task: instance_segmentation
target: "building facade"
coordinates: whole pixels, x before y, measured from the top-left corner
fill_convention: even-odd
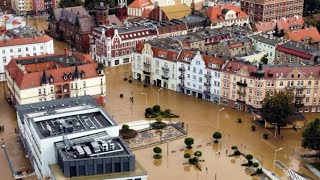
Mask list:
[[[11,0],[0,0],[0,7],[3,13],[4,12],[5,14],[9,14],[13,12],[12,11]]]
[[[52,54],[54,53],[54,49],[53,40],[52,38],[46,35],[42,36],[37,36],[29,38],[7,39],[0,41],[0,81],[4,81],[6,80],[5,73],[6,66],[10,63],[13,58],[20,58],[24,57],[41,55]]]
[[[250,16],[250,21],[259,22],[267,22],[272,20],[273,19],[279,19],[283,17],[288,18],[296,16],[294,15],[302,16],[303,12],[303,8],[304,0],[241,0],[241,8],[244,12]]]
[[[57,99],[89,95],[94,96],[99,100],[103,98],[106,94],[105,77],[104,70],[102,65],[96,65],[88,55],[70,54],[66,52],[65,54],[60,54],[32,56],[23,58],[18,58],[11,61],[7,66],[6,70],[7,86],[8,90],[7,95],[14,104],[26,104],[44,101],[49,101]]]

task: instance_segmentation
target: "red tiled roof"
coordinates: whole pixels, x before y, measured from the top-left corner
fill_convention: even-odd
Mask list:
[[[136,50],[138,53],[142,53],[143,47],[144,49],[144,44],[141,42],[140,42],[136,44]]]
[[[16,20],[15,20],[11,23],[14,25],[22,24],[18,21]]]
[[[178,60],[177,59],[178,54],[179,53],[170,51],[163,49],[161,49],[156,47],[152,47],[153,56],[155,57],[164,58],[165,58],[165,60],[174,61]],[[163,57],[160,56],[164,55],[163,56]]]
[[[276,24],[278,25],[278,29],[281,30],[283,29],[285,33],[286,32],[290,31],[290,27],[295,26],[300,26],[300,28],[302,28],[304,24],[304,21],[302,17],[300,16],[295,16],[297,17],[288,18],[284,18],[277,20],[270,21],[268,22],[260,23],[256,23],[253,25],[253,29],[256,31],[258,31],[265,32],[274,30]]]
[[[207,55],[202,55],[203,58],[205,62],[207,68],[209,64],[209,63],[214,64],[220,65],[220,68],[222,68],[222,66],[225,62],[225,60],[221,58],[209,56]]]
[[[178,56],[178,61],[183,61],[183,58],[187,57],[188,58],[194,58],[196,54],[195,52],[190,51],[186,50],[182,50],[180,53],[179,58]]]
[[[242,67],[246,67],[250,75],[252,72],[256,72],[258,69],[259,68],[253,65],[247,64],[245,64],[241,62],[233,61],[229,61],[226,66],[225,65],[224,71],[228,71],[230,73],[236,74]]]
[[[227,45],[231,48],[235,48],[243,46],[243,43],[241,42],[237,43],[231,43]]]
[[[297,30],[289,32],[287,32],[287,38],[291,39],[291,40],[299,42],[303,42],[303,39],[307,38],[311,38],[311,43],[315,43],[320,42],[320,35],[317,29],[317,28],[313,27],[315,28],[309,28]]]
[[[232,10],[239,14],[238,15],[237,18],[247,18],[248,16],[247,14],[243,12],[240,8],[237,7],[232,4],[227,4],[225,5],[221,5],[223,6],[217,5],[219,6],[213,6],[209,8],[206,12],[207,16],[210,18],[211,22],[220,22],[225,21],[225,18],[223,14],[223,11]]]
[[[20,89],[24,89],[33,88],[41,86],[41,81],[43,73],[43,71],[39,71],[28,73],[24,73],[18,66],[16,62],[18,60],[22,60],[27,58],[18,58],[10,61],[10,62],[7,66],[7,70],[9,74],[14,81]],[[75,68],[75,66],[71,66],[69,67],[60,67],[56,69],[48,69],[47,68],[46,73],[48,79],[51,75],[52,76],[54,77],[54,82],[49,84],[55,84],[68,81],[63,79],[63,75],[68,74],[74,74]],[[85,78],[91,78],[99,76],[96,70],[96,65],[93,63],[87,63],[82,65],[78,65],[78,71],[80,72],[84,71],[85,73]],[[49,56],[58,56],[56,55],[46,55]],[[27,68],[31,68],[30,64]],[[29,59],[33,57],[28,57]],[[41,68],[43,64],[42,63]],[[39,57],[41,56],[36,56]]]
[[[153,5],[153,3],[149,0],[135,0],[127,7],[132,8],[142,8]]]
[[[287,48],[280,45],[276,48],[276,49],[283,52],[297,56],[301,57],[305,59],[311,59],[312,55],[297,51],[296,51],[292,49]]]
[[[50,36],[46,35],[39,37],[24,38],[14,39],[12,39],[0,41],[0,47],[8,46],[12,46],[21,45],[29,44],[44,43],[52,40],[52,38]]]

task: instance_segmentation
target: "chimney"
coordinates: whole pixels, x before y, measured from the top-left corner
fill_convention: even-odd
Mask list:
[[[65,47],[64,51],[65,57],[68,57],[67,47],[66,49]]]

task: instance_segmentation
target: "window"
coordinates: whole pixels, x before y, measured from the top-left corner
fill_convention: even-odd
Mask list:
[[[6,63],[7,61],[6,56],[4,56],[3,59],[3,63]]]
[[[308,86],[311,86],[311,81],[308,81]]]
[[[54,90],[52,86],[50,89],[51,94],[52,93],[53,93]]]
[[[279,86],[283,86],[283,81],[280,81],[280,82]]]
[[[199,82],[202,82],[202,77],[199,77]]]
[[[40,50],[43,50],[45,48],[42,46],[40,46]]]
[[[38,93],[40,96],[42,92],[41,89],[38,89]]]
[[[85,89],[86,85],[86,81],[83,81],[83,86]]]
[[[311,90],[312,89],[307,89],[307,90],[306,94],[310,94]]]
[[[27,46],[26,49],[27,52],[29,50]]]
[[[5,50],[2,50],[2,54],[5,54]]]
[[[20,53],[21,52],[21,48],[18,48],[18,52]]]

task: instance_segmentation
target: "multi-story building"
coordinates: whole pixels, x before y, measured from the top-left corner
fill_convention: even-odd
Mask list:
[[[252,26],[251,25],[253,31],[257,31],[265,33],[270,33],[270,34],[274,32],[277,26],[278,32],[278,33],[284,34],[288,32],[298,30],[303,28],[304,26],[304,21],[302,16],[293,16],[295,17],[287,18],[275,19],[271,20],[267,22],[261,22],[253,23]]]
[[[138,44],[134,56],[132,66],[133,78],[145,82],[143,83],[151,84],[198,97],[199,98],[217,102],[219,102],[220,81],[221,77],[221,70],[226,60],[217,57],[201,54],[198,52],[186,50],[182,50],[176,47],[174,42],[165,39],[165,40],[156,42],[154,41],[143,44]]]
[[[245,13],[239,8],[232,4],[227,4],[225,5],[220,5],[211,7],[206,10],[207,15],[211,21],[211,28],[217,28],[225,26],[230,26],[234,25],[243,26],[249,26],[249,16]]]
[[[154,5],[151,1],[152,0],[135,0],[129,5],[128,6],[127,13],[129,17],[131,16],[135,17],[139,17],[143,15],[144,10],[149,10],[153,9]]]
[[[17,112],[17,119],[21,141],[25,149],[27,155],[37,175],[37,179],[47,179],[49,178],[53,180],[75,178],[80,178],[96,180],[101,179],[119,180],[136,179],[147,180],[147,174],[138,163],[136,163],[135,156],[119,136],[119,129],[118,125],[108,114],[104,109],[99,106],[93,97],[85,96],[37,103],[26,105],[20,105],[16,106]]]
[[[298,42],[303,42],[301,43],[313,45],[319,47],[320,45],[320,36],[319,32],[316,27],[312,27],[310,28],[300,29],[288,32],[287,33],[284,37],[284,38]]]
[[[259,22],[267,22],[272,20],[273,19],[279,19],[283,17],[287,18],[292,17],[296,16],[294,15],[302,16],[303,12],[303,6],[304,0],[241,0],[241,9],[250,16],[250,21]]]
[[[14,39],[12,38],[8,39],[4,39],[0,41],[0,81],[2,81],[6,80],[5,75],[5,67],[10,63],[13,58],[19,58],[31,56],[50,54],[54,54],[54,49],[53,40],[52,38],[46,35],[41,36],[37,35],[33,36],[35,37],[20,38]]]
[[[0,0],[0,8],[4,14],[8,14],[13,12],[12,11],[11,0]]]
[[[26,22],[24,18],[19,16],[15,16],[14,14],[4,14],[0,16],[0,26],[1,30],[0,35],[6,31],[7,30],[13,29],[15,28],[24,27],[26,26]]]
[[[106,94],[105,76],[104,72],[103,65],[97,65],[94,63],[89,55],[75,54],[71,54],[66,51],[65,54],[41,55],[14,59],[7,65],[6,70],[7,85],[8,91],[8,96],[14,104],[26,104],[65,98],[89,95],[95,96],[101,101]]]
[[[43,0],[33,0],[33,9],[34,15],[40,15],[44,14],[46,9],[45,8],[45,1]]]
[[[319,64],[320,58],[320,51],[319,47],[317,47],[309,45],[299,42],[292,41],[288,41],[288,42],[282,44],[276,47],[276,55],[275,64],[281,64],[290,65],[295,64],[308,65],[312,65]]]
[[[275,60],[276,56],[276,47],[280,44],[285,42],[286,41],[282,39],[274,36],[271,34],[272,35],[266,34],[260,34],[251,36],[249,37],[252,39],[253,45],[253,49],[260,52],[266,52],[266,53],[268,60],[268,64],[273,64]]]
[[[191,12],[192,11],[190,7],[189,7],[185,4],[180,4],[180,5],[162,6],[155,6],[149,13],[148,18],[153,20],[162,22],[163,21],[169,21],[175,19],[179,19],[187,17]]]
[[[96,9],[96,13],[95,17],[91,16],[84,8],[83,6],[72,7],[64,8],[60,8],[54,9],[49,18],[49,23],[48,34],[53,37],[60,40],[67,42],[78,50],[85,52],[89,52],[90,48],[90,40],[89,35],[91,32],[91,30],[97,26],[104,25],[108,25],[108,9],[102,2]]]

